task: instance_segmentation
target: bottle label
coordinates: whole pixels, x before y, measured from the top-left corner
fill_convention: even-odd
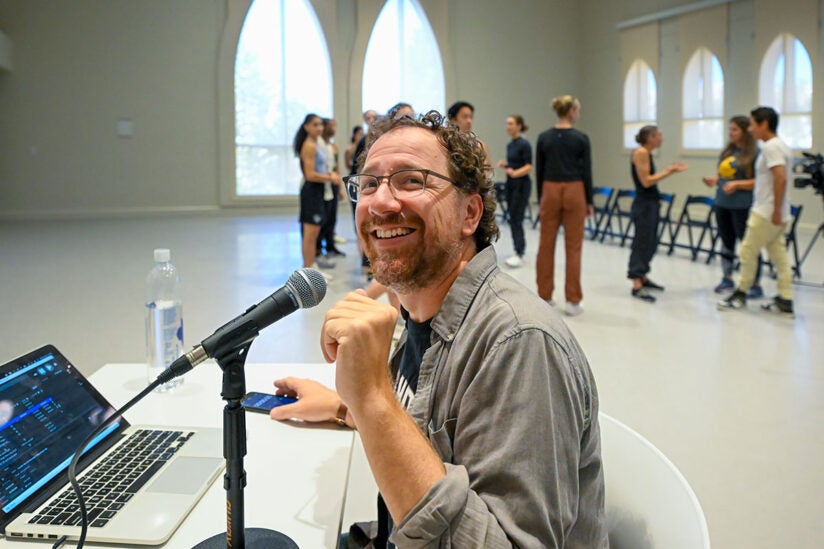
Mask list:
[[[158,301],[148,304],[147,327],[147,359],[150,367],[159,368],[166,368],[183,353],[183,330],[182,307],[179,303]]]

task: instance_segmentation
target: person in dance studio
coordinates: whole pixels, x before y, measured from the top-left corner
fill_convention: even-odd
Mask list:
[[[581,105],[578,99],[569,94],[552,99],[552,107],[558,118],[557,125],[540,134],[536,147],[536,179],[541,182],[540,212],[541,230],[536,265],[536,281],[540,297],[553,305],[555,247],[559,228],[563,224],[566,261],[565,284],[566,315],[577,316],[583,312],[582,302],[581,265],[585,221],[586,217],[593,214],[593,198],[590,142],[588,136],[573,127],[579,119]]]
[[[735,250],[737,241],[743,240],[753,195],[755,162],[758,151],[755,140],[748,131],[749,118],[745,116],[734,116],[729,121],[729,142],[720,155],[716,175],[701,178],[705,185],[717,188],[714,203],[715,215],[722,246],[721,252],[722,280],[713,290],[717,293],[734,290],[735,286],[732,278],[736,259]],[[758,266],[754,282],[748,294],[748,298],[762,298],[764,294],[760,285],[761,261],[759,253]]]
[[[474,119],[474,113],[475,109],[473,105],[465,101],[457,101],[450,106],[447,112],[448,121],[457,127],[463,132],[472,132],[472,128]],[[486,157],[485,165],[487,174],[491,179],[494,169],[491,163],[492,159],[490,152],[487,146],[483,141],[479,140],[479,143]]]
[[[498,162],[498,166],[505,169],[507,177],[506,184],[506,201],[508,208],[508,220],[512,235],[515,254],[505,260],[505,264],[512,268],[522,267],[526,244],[523,225],[525,212],[531,193],[531,180],[529,176],[532,169],[532,152],[530,144],[522,135],[528,129],[521,115],[516,114],[506,117],[506,130],[511,140],[507,145],[506,154],[507,158]]]
[[[296,396],[299,402],[272,409],[272,419],[343,423],[358,430],[380,494],[374,541],[352,529],[345,546],[398,547],[452,547],[607,548],[597,389],[585,355],[560,317],[531,291],[500,270],[492,243],[497,237],[492,181],[484,175],[486,159],[475,135],[462,132],[433,111],[420,118],[383,119],[372,128],[363,173],[346,178],[347,190],[357,198],[358,235],[373,265],[375,278],[398,293],[406,326],[398,347],[389,355],[398,310],[368,298],[362,290],[352,292],[328,310],[320,334],[325,359],[336,362],[336,392],[310,380],[290,378],[275,380],[278,393]]]
[[[763,142],[756,164],[754,194],[745,236],[740,248],[741,270],[736,290],[726,299],[718,303],[718,310],[735,310],[745,308],[748,293],[755,279],[761,249],[765,248],[777,272],[777,294],[770,303],[763,305],[761,309],[790,317],[794,316],[792,285],[792,272],[785,244],[786,225],[791,219],[788,197],[788,170],[793,166],[793,151],[776,135],[780,115],[770,107],[761,106],[751,111],[749,130],[753,137]]]
[[[336,235],[338,202],[346,199],[346,194],[341,184],[330,181],[324,191],[325,220],[318,239],[318,256],[322,255],[324,251],[327,261],[332,258],[345,257],[345,253],[338,249],[336,244],[346,242]],[[339,173],[339,150],[334,140],[336,134],[337,122],[333,119],[323,118],[323,132],[318,142],[323,148],[326,154],[327,164],[334,172]]]
[[[641,128],[635,139],[639,146],[633,150],[631,158],[631,174],[636,193],[631,208],[631,219],[635,227],[635,232],[632,242],[627,277],[632,280],[631,295],[635,298],[653,304],[657,298],[648,290],[664,291],[664,287],[649,279],[650,264],[658,245],[659,202],[660,196],[658,182],[676,173],[682,172],[687,169],[687,164],[680,162],[674,162],[661,172],[656,171],[652,153],[663,144],[663,134],[657,126],[648,125]]]
[[[316,261],[317,247],[317,240],[326,217],[324,202],[324,189],[328,181],[343,183],[338,172],[330,171],[327,164],[327,157],[324,149],[317,144],[323,130],[322,118],[312,113],[306,115],[294,138],[293,149],[299,160],[304,180],[300,192],[300,208],[299,219],[302,230],[302,250],[303,266],[320,270]],[[332,281],[332,275],[324,271],[320,271],[327,280]]]
[[[364,129],[362,125],[358,125],[353,127],[350,139],[350,143],[345,150],[344,159],[345,157],[345,165],[350,175],[357,172],[352,169],[356,167],[354,164],[354,154],[358,144],[365,134]]]

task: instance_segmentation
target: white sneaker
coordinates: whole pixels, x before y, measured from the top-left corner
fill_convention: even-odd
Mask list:
[[[556,302],[554,300],[550,299],[549,300],[545,300],[545,301],[549,306],[554,308],[556,306]]]
[[[317,255],[315,264],[320,266],[322,268],[326,269],[330,269],[335,267],[335,261],[329,257],[324,255]]]
[[[505,260],[506,265],[511,268],[518,268],[523,266],[523,260],[519,255],[514,255]]]
[[[333,238],[334,242],[337,244],[344,244],[347,242],[346,239],[336,234],[335,234]]]
[[[331,282],[334,278],[333,275],[330,274],[324,271],[319,268],[317,263],[312,264],[311,267],[309,267],[319,272],[324,278],[327,282]]]
[[[575,303],[567,302],[565,310],[566,315],[571,316],[577,316],[583,313],[583,306],[579,303]]]

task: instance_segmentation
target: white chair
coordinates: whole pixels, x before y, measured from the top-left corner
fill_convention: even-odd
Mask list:
[[[602,454],[606,494],[606,515],[611,549],[710,549],[710,541],[706,521],[699,501],[685,478],[670,460],[645,438],[622,423],[601,412],[600,419]]]
[[[601,412],[600,423],[606,495],[606,517],[610,540],[611,549],[710,549],[710,543],[706,521],[701,507],[693,491],[681,473],[659,450],[643,437],[622,423]],[[372,476],[359,436],[356,434],[352,452],[342,524],[345,531],[354,521],[375,519],[377,487]]]

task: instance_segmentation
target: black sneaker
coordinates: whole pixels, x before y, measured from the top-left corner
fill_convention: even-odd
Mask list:
[[[794,317],[793,301],[776,296],[771,303],[763,304],[761,307],[763,311],[777,313],[785,316]]]
[[[746,301],[747,297],[745,293],[740,290],[736,289],[729,297],[717,303],[717,308],[719,311],[734,310],[742,309],[746,307]]]
[[[643,287],[639,289],[632,289],[631,293],[632,297],[636,298],[649,303],[654,303],[656,300],[655,296],[652,295]]]
[[[643,288],[645,288],[651,290],[664,291],[665,289],[664,287],[648,279],[644,279],[642,283]]]

